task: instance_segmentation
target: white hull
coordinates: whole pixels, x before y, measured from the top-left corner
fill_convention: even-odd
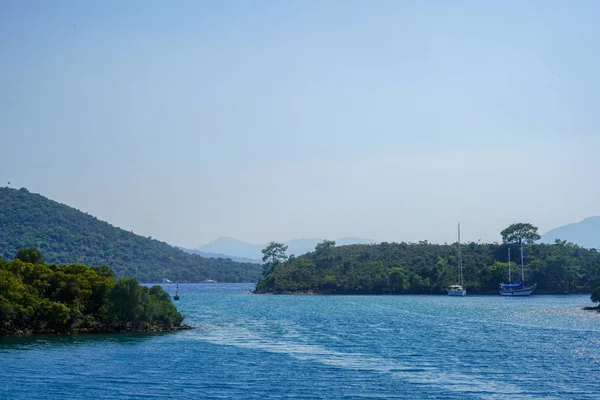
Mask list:
[[[510,289],[501,289],[499,292],[500,295],[505,296],[527,296],[531,295],[536,286],[533,286],[529,287]]]
[[[448,288],[448,296],[466,296],[466,291],[463,287],[463,273],[461,251],[460,228],[460,222],[458,225],[458,235],[457,248],[458,246],[457,261],[458,266],[457,275],[457,285],[450,285]]]

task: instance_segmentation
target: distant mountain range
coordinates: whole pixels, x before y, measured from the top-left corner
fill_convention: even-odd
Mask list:
[[[243,263],[262,264],[262,262],[260,259],[256,259],[244,257],[238,257],[225,254],[209,252],[202,251],[195,249],[189,249],[177,246],[175,246],[179,249],[191,254],[195,254],[205,258],[218,259],[229,259],[235,262]]]
[[[220,258],[230,258],[234,261],[251,262],[262,263],[262,254],[261,250],[266,247],[267,243],[259,244],[253,244],[227,237],[223,237],[194,249],[182,249],[189,252],[201,255],[205,257]],[[313,251],[316,245],[324,240],[319,238],[303,238],[299,239],[294,239],[283,243],[288,246],[287,255],[293,254],[297,256],[303,254]],[[338,246],[354,244],[373,244],[377,242],[370,239],[347,237],[334,240]]]
[[[600,248],[600,216],[592,216],[594,217],[589,217],[577,223],[573,223],[558,227],[551,230],[542,235],[540,242],[543,243],[553,243],[558,239],[574,243],[586,248]]]
[[[181,249],[187,252],[195,254],[208,258],[228,258],[233,261],[247,263],[262,263],[262,250],[267,244],[254,244],[228,237],[222,237],[210,243],[202,245],[195,249]],[[543,234],[540,243],[554,243],[556,239],[565,240],[579,245],[586,248],[600,248],[600,216],[594,216],[577,223],[573,223],[555,228]],[[287,254],[301,255],[313,251],[316,245],[324,240],[320,238],[301,238],[284,242],[288,247]],[[335,239],[336,245],[340,246],[354,244],[376,244],[375,240],[353,237]]]

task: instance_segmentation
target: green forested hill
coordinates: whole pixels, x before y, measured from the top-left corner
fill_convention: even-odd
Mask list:
[[[22,189],[0,188],[0,257],[6,260],[12,260],[20,248],[35,247],[40,249],[47,263],[65,264],[80,263],[93,266],[106,265],[112,268],[117,276],[132,276],[143,282],[155,282],[167,278],[173,281],[186,281],[190,282],[211,279],[223,282],[256,282],[260,277],[261,265],[246,263],[237,263],[227,259],[208,259],[182,251],[163,242],[140,236],[113,226],[83,212]]]
[[[330,245],[318,245],[316,251],[281,263],[272,263],[257,286],[257,293],[313,292],[318,293],[443,293],[448,285],[456,283],[457,245],[440,245],[421,242],[416,244],[400,243],[384,243],[376,245],[354,245],[337,247]],[[555,244],[529,245],[525,247],[526,281],[539,283],[536,293],[574,293],[589,292],[600,283],[600,253],[595,249],[585,249],[563,241]],[[507,244],[484,244],[470,243],[462,247],[465,287],[469,293],[496,293],[499,283],[508,280]],[[518,257],[519,251],[517,245],[512,245],[512,281],[520,281],[520,270],[514,262]]]

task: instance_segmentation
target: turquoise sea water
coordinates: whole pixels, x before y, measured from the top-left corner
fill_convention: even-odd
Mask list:
[[[277,296],[248,294],[251,285],[239,284],[180,284],[181,299],[176,305],[187,317],[187,322],[201,329],[167,334],[141,335],[85,335],[73,337],[40,337],[20,339],[5,339],[0,342],[0,399],[199,398],[247,398],[362,399],[368,398],[461,399],[494,398],[501,399],[600,399],[600,314],[582,311],[581,307],[591,304],[588,296],[534,296],[522,299],[496,296],[468,296],[464,298],[441,296]],[[163,285],[170,293],[174,292],[174,285]]]

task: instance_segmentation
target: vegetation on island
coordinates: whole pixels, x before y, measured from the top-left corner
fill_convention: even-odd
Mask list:
[[[135,278],[123,278],[116,280],[111,269],[107,266],[91,267],[80,264],[63,265],[45,264],[39,250],[30,248],[19,251],[15,260],[6,263],[0,257],[0,336],[39,333],[98,333],[140,331],[166,331],[187,328],[182,322],[185,317],[177,311],[168,294],[159,286],[148,287],[140,286]]]
[[[591,301],[595,303],[600,303],[600,286],[598,287],[596,287],[591,293]]]
[[[591,291],[590,300],[597,305],[589,307],[584,307],[584,310],[592,310],[600,312],[600,279],[597,279],[596,282],[598,285],[596,288]]]
[[[0,258],[9,259],[21,248],[34,247],[42,251],[47,262],[59,264],[68,264],[77,263],[89,265],[106,265],[112,268],[118,277],[126,276],[135,277],[142,282],[160,282],[164,278],[180,282],[199,282],[209,278],[221,282],[256,282],[261,276],[261,265],[250,263],[239,263],[226,259],[210,259],[187,253],[168,244],[148,237],[143,237],[113,226],[83,212],[32,193],[25,189],[0,188]]]
[[[423,241],[416,243],[386,243],[367,245],[355,245],[336,247],[333,241],[325,241],[317,246],[314,252],[297,257],[284,258],[279,251],[278,257],[267,257],[262,278],[256,286],[256,293],[404,294],[444,294],[447,287],[457,282],[457,244],[433,244]],[[532,244],[538,239],[537,228],[530,224],[515,224],[502,231],[503,243],[462,243],[462,254],[465,289],[470,293],[497,293],[499,283],[508,281],[508,248],[512,254],[512,282],[522,280],[519,266],[520,252],[519,245],[523,244],[525,267],[525,280],[539,284],[536,293],[588,293],[600,283],[600,252],[596,249],[587,249],[558,239],[555,244]],[[276,249],[277,243],[269,246]]]

